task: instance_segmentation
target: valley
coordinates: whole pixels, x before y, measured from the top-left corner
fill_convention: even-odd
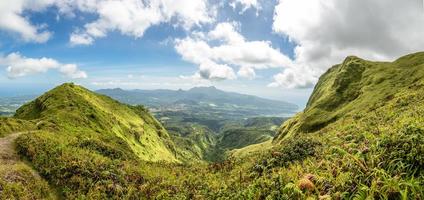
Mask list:
[[[15,137],[15,149],[20,160],[27,162],[40,176],[32,176],[21,166],[10,166],[16,178],[12,179],[7,169],[0,170],[0,194],[7,199],[26,197],[32,199],[55,198],[46,196],[53,189],[58,196],[68,199],[370,199],[424,199],[424,53],[420,52],[404,56],[392,62],[369,61],[351,55],[341,63],[333,66],[321,76],[304,110],[289,118],[268,115],[293,112],[298,108],[291,104],[264,100],[250,97],[245,102],[228,104],[228,93],[212,101],[205,100],[209,93],[216,92],[216,88],[194,88],[201,100],[173,99],[167,96],[155,97],[167,101],[160,105],[154,105],[134,97],[134,93],[117,89],[94,92],[76,84],[66,83],[51,90],[18,108],[12,117],[0,117],[1,141],[6,141],[9,151],[11,142],[6,138]],[[182,96],[187,97],[187,91],[173,91],[172,97]],[[245,96],[239,97],[238,101],[243,101]]]
[[[224,160],[226,156],[225,152],[244,147],[253,144],[264,142],[273,138],[277,129],[287,117],[271,117],[267,115],[277,115],[282,113],[286,116],[290,115],[298,108],[293,104],[270,100],[252,96],[226,92],[217,89],[213,87],[200,87],[185,91],[159,90],[145,91],[141,90],[129,91],[118,89],[107,89],[96,91],[115,98],[139,108],[144,112],[149,112],[160,122],[169,133],[172,138],[183,150],[179,152],[181,159],[185,161],[212,162]],[[37,97],[28,95],[18,97],[2,98],[0,102],[0,107],[4,109],[5,116],[13,115],[18,108]],[[260,103],[269,104],[269,107],[262,107]],[[232,141],[237,141],[239,144],[232,144]],[[273,111],[272,106],[278,107]],[[245,104],[251,99],[251,103]]]

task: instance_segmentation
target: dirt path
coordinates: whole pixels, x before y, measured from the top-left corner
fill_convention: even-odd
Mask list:
[[[30,133],[28,132],[16,132],[18,133],[14,133],[2,138],[0,138],[0,165],[10,165],[15,164],[19,162],[22,162],[19,157],[15,149],[14,142],[17,137],[24,133]]]
[[[30,134],[36,131],[26,131],[22,132],[18,132],[10,134],[5,137],[0,138],[0,165],[3,169],[9,169],[4,175],[5,180],[9,179],[14,180],[20,180],[14,173],[15,167],[19,165],[20,166],[24,166],[31,171],[32,177],[36,179],[43,179],[30,165],[22,160],[18,154],[15,147],[15,141],[20,135],[25,134]],[[50,193],[50,199],[60,199],[56,193],[56,191],[51,189]],[[1,194],[1,189],[0,192]]]

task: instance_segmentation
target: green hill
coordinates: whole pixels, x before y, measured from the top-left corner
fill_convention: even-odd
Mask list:
[[[220,135],[219,142],[219,147],[223,149],[227,149],[229,150],[241,148],[247,146],[264,142],[272,139],[275,132],[270,130],[265,129],[249,128],[233,128],[235,129],[230,129],[226,130]]]
[[[89,141],[93,138],[99,138],[110,141],[117,141],[112,147],[119,149],[123,147],[131,149],[129,152],[133,153],[143,160],[150,161],[164,161],[177,162],[174,151],[175,148],[166,130],[147,112],[141,107],[128,106],[120,103],[108,97],[96,94],[82,87],[72,84],[64,84],[50,91],[18,109],[14,117],[19,119],[32,120],[38,120],[37,125],[38,129],[47,130],[54,132],[58,132],[76,137],[81,137],[80,139]]]
[[[367,61],[353,56],[349,57],[341,64],[334,66],[321,76],[310,98],[306,108],[295,116],[284,123],[281,127],[273,141],[274,147],[267,153],[263,157],[254,168],[259,177],[283,174],[286,178],[285,187],[291,187],[290,191],[297,191],[298,198],[314,197],[340,199],[422,199],[424,195],[424,88],[424,53],[417,53],[402,57],[393,62],[379,62]],[[281,195],[286,193],[276,192]]]
[[[422,97],[417,93],[421,88],[424,77],[424,53],[417,53],[402,57],[393,62],[377,62],[367,61],[353,56],[347,57],[343,63],[332,67],[324,74],[320,78],[310,98],[304,111],[298,114],[287,122],[283,124],[275,141],[278,142],[287,136],[293,133],[305,133],[317,131],[333,123],[352,116],[361,117],[365,115],[371,114],[385,106],[388,112],[392,112],[401,109],[396,107],[388,107],[390,102],[399,101],[409,101],[409,99],[402,99],[402,96],[416,96],[416,98]],[[404,107],[402,109],[414,109],[411,107]]]
[[[222,134],[215,136],[207,126],[191,123],[179,125],[179,121],[168,122],[169,133],[141,106],[130,106],[119,103],[107,97],[93,93],[81,87],[71,84],[62,85],[16,111],[16,119],[4,120],[6,135],[17,130],[39,129],[16,138],[16,144],[19,151],[47,182],[35,180],[41,183],[40,187],[22,189],[22,191],[37,190],[48,191],[50,185],[57,189],[58,195],[68,199],[323,199],[424,199],[424,52],[405,56],[393,62],[373,62],[350,56],[341,64],[333,66],[319,80],[304,111],[283,123],[277,133],[272,132],[278,119],[258,118],[226,124],[220,128]],[[192,162],[211,158],[223,153],[222,149],[233,150],[227,159],[216,163]],[[6,183],[11,195],[15,186],[0,180],[0,187]],[[233,149],[256,142],[263,142],[238,149]],[[268,139],[275,135],[272,142]]]
[[[148,171],[151,165],[141,163],[155,162],[178,163],[176,147],[167,132],[157,120],[142,106],[129,106],[118,102],[108,97],[94,93],[82,87],[72,84],[63,84],[48,92],[18,109],[13,119],[6,120],[12,128],[2,124],[2,128],[8,131],[33,129],[30,133],[21,135],[16,139],[17,149],[20,155],[26,158],[38,173],[57,189],[59,195],[67,199],[85,199],[128,198],[133,196],[146,198],[146,194],[135,188],[155,174]],[[16,198],[22,198],[33,194],[23,192]],[[17,189],[21,191],[32,191],[24,185]],[[13,125],[18,124],[18,129]]]
[[[177,124],[165,125],[171,136],[174,142],[177,147],[177,154],[179,158],[187,163],[194,162],[208,162],[214,159],[211,157],[216,145],[216,136],[214,132],[205,126],[193,123],[182,123],[177,125]]]

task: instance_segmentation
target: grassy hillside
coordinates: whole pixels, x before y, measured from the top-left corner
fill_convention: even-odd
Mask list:
[[[305,110],[284,123],[273,140],[234,150],[229,158],[220,162],[207,164],[202,162],[178,164],[171,161],[184,158],[191,159],[199,157],[205,159],[204,148],[219,146],[222,140],[210,138],[206,127],[195,124],[170,130],[171,136],[154,131],[160,140],[173,156],[172,139],[177,157],[165,162],[144,162],[145,157],[139,155],[131,141],[137,139],[124,130],[132,130],[126,125],[141,120],[160,131],[160,125],[141,107],[132,107],[119,104],[108,98],[91,93],[82,88],[68,84],[66,90],[55,90],[18,110],[16,116],[23,119],[33,119],[40,131],[19,137],[17,141],[19,152],[31,161],[37,171],[53,185],[58,187],[65,198],[78,199],[288,199],[424,199],[424,52],[403,57],[393,62],[373,62],[350,56],[342,63],[331,68],[319,80]],[[228,137],[222,145],[231,148],[239,147],[239,143],[247,143],[260,134],[238,134],[243,131],[236,131],[238,123],[222,126]],[[272,130],[273,120],[254,119],[243,122],[244,126],[250,125],[257,127],[264,122],[265,130]],[[181,151],[191,152],[184,157]],[[93,113],[96,120],[90,120]],[[183,140],[182,136],[191,139]]]
[[[11,133],[17,132],[21,132],[25,131],[34,130],[35,128],[35,123],[31,122],[31,121],[16,119],[5,117],[0,117],[0,138],[5,136]]]
[[[397,94],[404,93],[408,91],[414,91],[419,88],[424,76],[423,64],[424,58],[424,53],[418,53],[403,57],[393,62],[376,62],[368,61],[352,56],[346,58],[344,62],[329,69],[318,81],[305,109],[282,126],[279,135],[275,141],[281,141],[285,136],[295,132],[314,132],[321,129],[334,122],[338,121],[344,117],[357,114],[367,114],[382,106],[387,102],[392,101]]]
[[[58,132],[67,136],[78,137],[83,140],[89,140],[92,138],[101,138],[105,140],[112,140],[117,141],[113,146],[119,149],[123,146],[130,149],[137,156],[143,160],[152,161],[157,161],[161,160],[174,162],[177,161],[173,151],[175,148],[166,130],[148,113],[141,107],[133,107],[122,104],[108,97],[96,94],[79,86],[72,84],[64,84],[50,91],[18,109],[14,117],[19,119],[32,120],[36,120],[38,129],[48,130],[52,132]]]
[[[252,128],[237,128],[233,129],[230,129],[226,130],[220,135],[219,142],[219,147],[223,149],[229,149],[229,150],[241,148],[247,146],[264,142],[272,139],[275,132],[271,130]]]
[[[175,146],[167,132],[142,106],[127,106],[105,96],[96,94],[82,87],[72,84],[64,84],[50,91],[18,109],[14,117],[13,121],[31,120],[36,124],[34,128],[38,131],[20,136],[16,142],[19,153],[28,159],[37,171],[53,185],[58,188],[61,194],[67,198],[95,198],[120,197],[124,194],[128,196],[137,192],[131,192],[135,184],[145,179],[143,174],[138,172],[142,161],[153,161],[180,162],[175,156]]]
[[[301,197],[351,198],[360,199],[372,198],[381,199],[420,199],[424,198],[424,63],[424,53],[416,53],[401,58],[393,62],[373,62],[354,57],[349,57],[342,63],[331,68],[321,77],[312,94],[305,110],[283,124],[274,140],[274,148],[259,161],[255,169],[259,177],[281,174],[287,178],[287,184],[294,183]]]
[[[205,162],[213,160],[212,155],[211,155],[215,148],[217,139],[215,133],[205,126],[193,123],[187,123],[185,124],[175,125],[177,124],[167,125],[166,127],[170,134],[172,139],[177,147],[177,153],[178,159],[182,160],[186,162]]]

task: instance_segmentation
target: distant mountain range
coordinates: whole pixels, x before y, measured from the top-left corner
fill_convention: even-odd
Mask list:
[[[294,104],[282,101],[271,100],[250,95],[241,94],[232,92],[228,92],[220,90],[212,86],[213,87],[196,87],[189,90],[124,90],[119,88],[98,90],[97,92],[111,97],[125,103],[134,105],[137,104],[142,104],[150,108],[153,112],[172,111],[185,111],[197,113],[207,110],[209,113],[213,113],[217,115],[217,117],[247,117],[263,115],[267,115],[290,116],[298,110],[298,106]]]
[[[292,116],[300,108],[295,104],[282,101],[273,100],[262,98],[255,96],[223,91],[213,87],[197,87],[187,90],[169,90],[165,89],[151,90],[142,90],[138,89],[132,90],[124,90],[120,88],[110,89],[103,89],[95,91],[108,96],[121,102],[133,105],[141,104],[149,108],[153,113],[176,112],[184,111],[184,113],[197,116],[206,114],[210,117],[216,117],[220,119],[225,118],[246,118],[258,116],[278,116],[283,117]],[[0,98],[0,112],[4,115],[9,115],[13,114],[15,110],[25,103],[35,99],[37,95],[26,95],[28,96],[8,97]]]
[[[417,53],[402,57],[392,62],[369,61],[353,56],[346,58],[343,63],[335,65],[320,77],[305,109],[289,119],[274,117],[263,117],[227,119],[232,116],[255,112],[266,111],[270,105],[275,106],[277,102],[250,96],[224,92],[213,88],[196,88],[186,91],[126,91],[119,89],[110,90],[116,99],[149,99],[157,103],[158,110],[168,106],[170,110],[156,112],[154,117],[143,105],[128,105],[71,83],[61,85],[20,107],[12,117],[0,117],[0,198],[5,199],[72,199],[323,199],[424,199],[424,53]],[[145,101],[139,100],[131,103],[150,105]],[[250,98],[253,103],[245,102],[245,98]]]

